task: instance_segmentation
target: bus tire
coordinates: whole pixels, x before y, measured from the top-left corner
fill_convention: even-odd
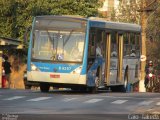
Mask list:
[[[124,83],[122,90],[123,92],[127,92],[128,80],[125,76]]]
[[[41,93],[42,92],[48,92],[50,87],[50,85],[45,83],[41,83],[40,86]]]
[[[25,89],[31,89],[32,86],[30,85],[25,85]]]
[[[93,94],[97,93],[98,89],[95,85],[94,87],[88,87],[87,90],[89,93]]]
[[[128,82],[128,71],[126,71],[125,74],[124,81],[124,85],[122,87],[122,92],[127,92]]]

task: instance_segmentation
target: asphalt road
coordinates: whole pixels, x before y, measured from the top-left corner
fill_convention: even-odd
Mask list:
[[[22,90],[0,89],[0,112],[1,114],[0,119],[5,120],[29,120],[27,119],[34,120],[49,120],[54,118],[54,120],[82,120],[110,120],[121,120],[136,119],[140,120],[141,119],[145,120],[150,112],[156,116],[150,116],[148,117],[153,118],[160,119],[160,93],[112,93],[104,91],[98,92],[97,94],[83,93],[71,91],[51,91],[48,93],[42,93],[38,90]]]

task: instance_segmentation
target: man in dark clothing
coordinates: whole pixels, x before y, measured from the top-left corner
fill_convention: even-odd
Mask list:
[[[5,73],[5,77],[8,82],[8,88],[12,87],[10,86],[11,84],[10,76],[11,70],[11,65],[9,61],[8,63],[8,57],[3,58],[5,59],[5,62],[3,62],[3,66]]]

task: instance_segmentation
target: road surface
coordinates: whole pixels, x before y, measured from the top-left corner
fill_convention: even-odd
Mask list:
[[[148,116],[151,118],[155,117],[159,120],[160,116],[160,93],[112,93],[104,91],[96,94],[84,93],[76,92],[68,90],[64,91],[51,91],[48,93],[42,93],[38,90],[24,90],[4,89],[0,89],[0,107],[1,119],[6,120],[6,118],[22,120],[34,119],[34,120],[38,119],[39,120],[58,119],[65,120],[76,119],[83,120],[81,119],[89,120],[93,120],[102,119],[106,120],[106,118],[111,120],[117,119],[115,120],[136,119],[145,119],[147,114],[151,113],[156,116]]]

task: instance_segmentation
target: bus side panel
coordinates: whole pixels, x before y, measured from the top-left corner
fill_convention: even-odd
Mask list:
[[[28,52],[27,65],[27,71],[31,71],[31,53],[32,45],[33,37],[33,33],[32,33],[35,19],[35,17],[32,24],[32,29],[30,33],[30,38]]]
[[[134,58],[130,59],[125,59],[124,57],[123,61],[123,65],[122,76],[123,79],[125,77],[125,71],[127,66],[129,67],[129,71],[128,72],[129,76],[129,80],[128,83],[131,84],[132,84],[138,81],[138,79],[139,75],[136,75],[136,65],[138,65],[139,61],[138,57],[137,59],[132,59]],[[116,85],[122,85],[124,84],[124,80],[122,80],[122,82],[121,83],[117,83],[116,81],[117,77],[117,63],[116,59],[111,59],[111,63],[110,76],[110,84],[111,86]]]
[[[138,81],[138,76],[140,75],[136,75],[137,73],[136,74],[137,70],[136,72],[137,68],[136,70],[136,65],[138,65],[139,61],[139,59],[129,59],[128,58],[127,63],[129,67],[129,83],[133,84]]]
[[[85,45],[84,54],[82,66],[82,70],[81,75],[86,75],[87,71],[87,63],[88,53],[88,49],[89,39],[88,41],[89,37],[89,30],[90,24],[89,26],[89,21],[87,21],[87,26],[85,40]]]
[[[110,69],[110,84],[108,85],[116,85],[117,75],[117,59],[115,59],[111,58]]]

